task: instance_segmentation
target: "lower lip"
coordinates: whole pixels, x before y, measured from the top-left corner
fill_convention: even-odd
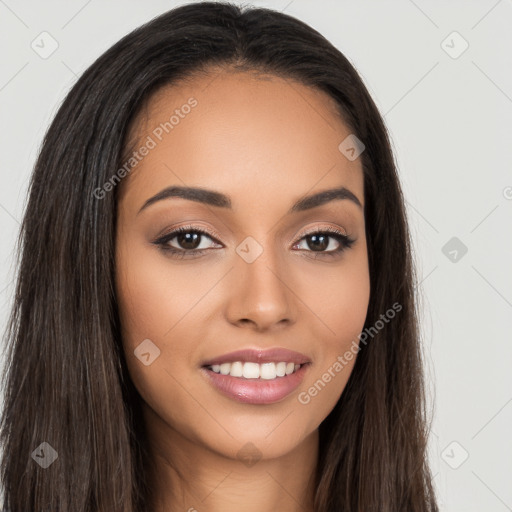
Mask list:
[[[253,404],[269,404],[281,401],[295,390],[301,383],[311,363],[306,363],[300,367],[297,371],[289,375],[270,380],[260,379],[246,379],[217,373],[204,367],[201,369],[211,384],[224,395],[239,402]]]

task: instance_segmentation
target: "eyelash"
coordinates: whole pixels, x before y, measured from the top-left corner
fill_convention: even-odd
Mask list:
[[[170,232],[163,235],[152,243],[159,246],[162,250],[174,257],[183,259],[198,256],[212,249],[177,249],[168,245],[171,240],[181,233],[194,233],[207,236],[211,238],[218,243],[214,234],[208,231],[190,226],[182,226]],[[339,243],[339,248],[329,251],[318,252],[309,250],[305,251],[314,253],[321,257],[334,257],[342,253],[345,249],[349,249],[356,240],[334,228],[323,228],[307,232],[302,235],[298,242],[309,236],[323,234],[327,234]]]

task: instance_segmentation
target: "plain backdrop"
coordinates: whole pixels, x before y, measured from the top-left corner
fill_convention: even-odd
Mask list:
[[[283,11],[312,25],[347,56],[361,75],[386,122],[391,135],[406,199],[420,283],[417,290],[422,312],[421,325],[433,427],[429,452],[441,510],[459,512],[512,511],[512,341],[511,337],[512,317],[512,0],[444,1],[408,0],[380,1],[275,0],[250,3]],[[0,155],[0,327],[4,330],[12,301],[15,270],[14,245],[25,206],[28,180],[43,136],[60,103],[79,75],[101,54],[132,29],[175,6],[188,2],[158,1],[84,0],[39,2],[0,0],[0,106],[1,110]]]

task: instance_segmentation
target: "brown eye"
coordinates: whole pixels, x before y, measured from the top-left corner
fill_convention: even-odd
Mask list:
[[[318,251],[323,251],[327,249],[329,245],[330,236],[325,234],[318,234],[320,235],[314,234],[316,235],[309,235],[305,238],[310,240],[306,243],[311,250]]]
[[[173,256],[181,258],[192,257],[201,255],[215,247],[209,246],[206,239],[209,239],[218,243],[214,236],[207,231],[189,226],[182,226],[156,239],[153,243],[161,247],[161,249]],[[294,247],[302,251],[316,254],[318,257],[338,255],[351,246],[356,241],[347,235],[338,230],[332,229],[324,229],[307,233],[302,236],[299,241]],[[299,247],[305,243],[305,247]],[[204,241],[205,246],[201,247]]]
[[[305,252],[312,252],[317,253],[320,255],[337,255],[346,249],[351,247],[355,240],[338,230],[324,229],[305,234],[300,240],[304,240],[307,248]],[[304,250],[304,247],[299,247],[299,250]]]
[[[174,253],[200,253],[209,249],[208,245],[201,247],[205,239],[214,240],[213,236],[206,231],[196,228],[186,226],[182,226],[162,236],[154,242],[165,250]]]
[[[175,236],[177,243],[181,248],[188,250],[193,250],[197,249],[200,244],[201,239],[202,235],[197,232],[190,232],[186,233],[181,233]]]

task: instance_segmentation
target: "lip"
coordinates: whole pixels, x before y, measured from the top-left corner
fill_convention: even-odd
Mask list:
[[[288,396],[300,385],[309,369],[311,365],[309,362],[304,364],[295,372],[289,375],[271,380],[257,379],[248,379],[226,375],[218,374],[203,366],[200,370],[210,384],[224,395],[234,400],[242,403],[260,405],[276,403],[284,399]]]
[[[279,347],[264,350],[260,349],[244,349],[228,353],[200,363],[203,367],[212,365],[238,361],[245,362],[254,362],[260,364],[270,362],[292,362],[295,364],[303,364],[311,362],[309,358],[303,354]]]

